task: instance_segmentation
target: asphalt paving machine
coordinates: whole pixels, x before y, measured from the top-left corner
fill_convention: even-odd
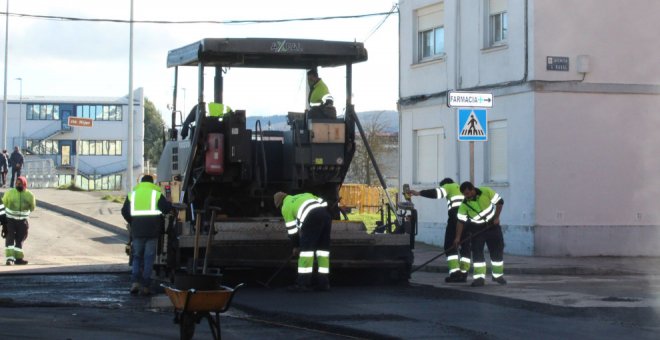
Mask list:
[[[158,167],[157,179],[178,210],[166,223],[155,266],[156,272],[165,277],[181,270],[253,277],[257,279],[284,267],[295,271],[295,261],[290,261],[291,247],[280,212],[274,207],[273,194],[281,190],[290,194],[310,192],[326,199],[333,217],[331,256],[331,280],[335,283],[365,281],[407,281],[411,268],[416,221],[411,219],[410,209],[394,206],[388,196],[388,204],[395,218],[385,233],[368,233],[364,223],[342,219],[339,192],[355,151],[356,126],[366,143],[363,131],[351,101],[352,87],[352,64],[367,61],[367,52],[362,43],[302,39],[249,38],[207,38],[170,51],[167,58],[167,66],[174,69],[172,124]],[[307,70],[318,67],[344,67],[346,71],[346,100],[344,114],[337,116],[337,109],[327,106],[287,114],[287,128],[281,131],[263,130],[258,120],[253,128],[246,125],[246,111],[238,108],[220,118],[207,116],[204,94],[206,70],[214,69],[213,98],[207,102],[223,103],[224,74],[236,68]],[[178,132],[177,114],[181,119],[181,112],[176,108],[179,71],[181,67],[197,68],[198,82],[198,96],[195,127],[189,139],[181,139]]]

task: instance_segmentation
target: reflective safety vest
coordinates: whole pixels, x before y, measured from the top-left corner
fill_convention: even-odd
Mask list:
[[[455,183],[448,183],[436,189],[437,199],[446,198],[447,202],[448,210],[450,210],[453,208],[458,208],[464,200],[464,195],[461,193],[459,184]]]
[[[232,109],[227,105],[225,105],[221,103],[208,103],[207,106],[207,114],[212,117],[222,117],[228,113],[232,111]]]
[[[316,208],[323,207],[327,207],[327,202],[320,198],[310,193],[304,193],[296,195],[287,195],[284,200],[281,210],[284,219],[288,234],[291,235],[296,234],[304,222],[310,211]]]
[[[479,187],[478,189],[481,193],[478,192],[475,200],[464,200],[460,206],[457,215],[458,220],[464,222],[469,221],[476,224],[484,224],[491,221],[494,217],[496,212],[496,204],[500,203],[501,197],[493,190],[487,187]]]
[[[21,192],[14,188],[5,193],[2,199],[2,203],[4,204],[4,212],[7,218],[10,218],[16,220],[27,220],[30,214],[35,208],[35,199],[32,193],[26,189]]]
[[[320,106],[328,100],[333,100],[332,96],[329,92],[328,88],[324,82],[320,79],[314,84],[309,96],[309,103],[310,107]]]
[[[149,182],[140,182],[135,188],[135,189],[128,197],[130,204],[130,212],[131,216],[156,216],[162,214],[158,207],[158,202],[161,196],[161,190],[159,186]]]

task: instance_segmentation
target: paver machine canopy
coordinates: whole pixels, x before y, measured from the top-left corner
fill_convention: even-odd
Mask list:
[[[208,239],[213,248],[206,252],[210,265],[224,269],[232,267],[276,267],[291,252],[280,213],[273,203],[273,194],[282,191],[292,194],[311,192],[327,201],[333,216],[333,266],[349,268],[366,267],[393,269],[398,277],[406,279],[412,262],[410,247],[411,238],[403,234],[394,234],[379,248],[379,242],[369,235],[361,222],[340,221],[339,192],[355,152],[355,127],[361,128],[352,104],[352,65],[368,59],[363,43],[302,39],[252,38],[209,38],[169,51],[166,65],[175,69],[174,103],[176,103],[179,67],[197,67],[198,91],[194,132],[189,140],[179,140],[176,121],[176,105],[172,111],[172,128],[158,167],[158,179],[166,182],[167,193],[186,210],[186,217],[167,233],[169,241],[164,242],[168,256],[160,261],[169,268],[192,265],[186,255],[194,242],[190,229],[199,211],[214,211],[220,220],[211,222],[219,232]],[[246,124],[246,112],[239,108],[221,117],[208,117],[205,112],[207,102],[223,103],[224,73],[232,68],[313,69],[319,67],[344,67],[346,71],[346,98],[344,115],[338,117],[335,107],[307,108],[304,112],[287,114],[288,129],[281,131],[263,131],[258,120],[252,131]],[[213,100],[207,100],[203,97],[205,70],[214,67]],[[215,163],[216,170],[210,169],[210,163]]]

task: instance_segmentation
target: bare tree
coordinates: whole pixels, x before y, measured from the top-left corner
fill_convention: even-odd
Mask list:
[[[392,136],[387,132],[388,124],[382,119],[385,111],[381,111],[372,115],[362,123],[366,138],[378,165],[381,173],[389,171],[394,165],[384,161],[389,145],[392,141]],[[348,177],[348,181],[353,182],[371,185],[378,184],[378,179],[372,163],[370,159],[366,148],[359,135],[356,139],[356,151],[352,163],[349,168]]]

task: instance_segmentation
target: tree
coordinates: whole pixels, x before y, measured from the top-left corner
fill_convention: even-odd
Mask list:
[[[391,143],[391,136],[387,131],[388,125],[381,119],[385,111],[381,111],[373,114],[362,124],[366,138],[381,172],[381,174],[390,170],[390,166],[396,166],[385,161],[386,154]],[[361,137],[358,135],[356,138],[356,151],[351,165],[350,165],[347,177],[349,181],[371,185],[380,184],[372,163]],[[360,133],[356,129],[356,134]]]
[[[162,142],[165,123],[162,118],[160,112],[156,109],[154,104],[147,98],[145,98],[144,108],[145,112],[144,123],[144,157],[145,161],[149,161],[152,166],[157,165],[162,151],[163,146]]]

